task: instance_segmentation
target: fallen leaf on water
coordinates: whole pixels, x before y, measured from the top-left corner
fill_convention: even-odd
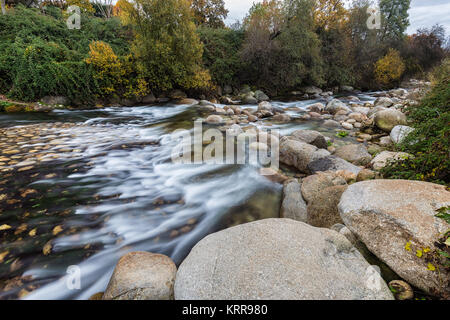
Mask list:
[[[37,191],[33,189],[28,189],[22,193],[21,195],[24,199],[27,195],[32,194],[37,192]]]
[[[30,236],[32,237],[36,235],[37,228],[32,229],[29,233],[29,237]]]
[[[5,252],[0,253],[0,263],[2,263],[4,259],[9,253],[9,251],[5,251]]]
[[[46,255],[50,254],[52,249],[51,241],[50,241],[46,243],[43,248],[43,254]]]
[[[12,227],[6,224],[4,224],[0,226],[0,231],[7,230],[11,228]]]
[[[30,292],[25,289],[21,289],[18,295],[18,296],[20,299],[24,297],[30,293]]]
[[[17,235],[25,231],[26,231],[27,227],[27,225],[25,224],[21,224],[16,230],[14,233],[14,235]]]
[[[63,229],[61,226],[56,226],[53,230],[53,235],[56,235],[64,230]]]

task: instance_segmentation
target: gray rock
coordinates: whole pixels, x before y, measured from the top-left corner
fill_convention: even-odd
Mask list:
[[[302,141],[315,146],[322,149],[327,149],[328,146],[327,142],[325,138],[320,132],[312,130],[295,130],[291,135],[291,137],[295,140],[297,140]]]
[[[174,263],[169,257],[159,254],[155,254],[147,252],[132,252],[123,256],[118,262],[105,292],[103,296],[103,300],[172,300],[174,295],[173,290],[177,269]]]
[[[279,114],[275,115],[272,119],[275,121],[282,122],[287,122],[291,121],[291,117],[289,115],[285,114]]]
[[[329,156],[320,158],[312,161],[308,164],[307,168],[309,172],[314,173],[322,171],[335,171],[342,170],[351,172],[357,175],[362,169],[352,164],[341,158],[334,156]]]
[[[391,139],[393,143],[398,144],[402,142],[410,133],[414,131],[414,128],[408,126],[398,125],[393,128],[390,134],[390,139]]]
[[[336,128],[340,127],[340,126],[339,122],[332,120],[325,120],[323,124],[324,127],[331,128]]]
[[[332,230],[315,228],[304,223],[288,219],[266,219],[233,227],[207,236],[196,245],[179,268],[175,284],[175,299],[180,300],[258,300],[262,299],[289,300],[352,300],[393,299],[391,292],[380,276],[380,291],[368,285],[367,277],[370,265],[345,237]]]
[[[41,99],[41,100],[44,104],[53,105],[68,105],[69,101],[65,96],[46,96]]]
[[[258,102],[258,101],[253,95],[249,93],[244,96],[243,95],[242,102],[242,103],[247,104],[257,104]]]
[[[374,106],[381,106],[387,108],[393,105],[394,105],[394,103],[390,98],[386,97],[380,97],[376,99],[374,103]]]
[[[369,118],[373,117],[376,113],[384,110],[388,110],[385,107],[381,106],[377,106],[371,109],[370,110],[367,114],[367,115]]]
[[[396,152],[384,151],[375,156],[375,158],[371,161],[371,165],[374,170],[380,170],[382,169],[391,162],[405,159],[412,156],[410,154],[402,152]]]
[[[293,180],[286,181],[283,188],[283,199],[281,209],[281,218],[287,218],[292,219],[298,221],[307,222],[307,206],[305,201],[302,196],[301,189],[301,184],[295,179],[291,179]]]
[[[436,217],[436,209],[450,206],[450,192],[446,191],[445,186],[416,181],[396,180],[373,180],[356,183],[352,185],[344,192],[338,207],[342,218],[346,225],[367,247],[374,254],[404,279],[415,286],[429,293],[436,292],[450,294],[449,287],[442,283],[442,279],[450,279],[450,274],[448,270],[437,265],[435,271],[430,270],[423,250],[428,247],[432,252],[436,249],[435,243],[443,233],[450,229],[450,225],[443,220]],[[421,259],[417,255],[417,250],[421,250],[424,255]]]
[[[211,115],[206,118],[205,122],[211,124],[220,124],[224,123],[224,121],[222,117],[218,115]]]
[[[169,98],[173,100],[178,99],[182,99],[187,98],[187,97],[186,93],[181,90],[177,89],[173,90],[169,93]]]
[[[338,223],[342,223],[342,220],[339,214],[338,207],[343,192],[347,189],[347,185],[341,185],[337,186],[328,187],[322,190],[317,196],[313,198],[312,202],[308,204],[307,209],[307,223],[315,227],[325,228],[329,228]]]
[[[268,103],[270,102],[265,101],[258,103],[258,109],[256,110],[260,111],[264,111],[273,112],[273,108],[272,104]]]
[[[152,104],[156,103],[156,98],[153,94],[149,94],[145,96],[142,99],[142,103],[147,104]]]
[[[321,103],[314,103],[314,104],[307,106],[307,110],[310,111],[320,113],[325,109],[325,105]]]
[[[407,122],[406,115],[401,112],[397,110],[391,109],[385,109],[387,110],[383,110],[376,113],[374,118],[376,126],[382,130],[389,133],[395,126],[400,125],[405,125]]]
[[[337,99],[334,99],[330,101],[325,108],[325,111],[331,114],[335,114],[339,111],[344,111],[347,113],[351,113],[352,111],[346,104],[341,101]]]
[[[312,95],[317,94],[321,94],[322,92],[322,90],[321,89],[314,86],[308,86],[301,88],[301,90],[304,93]]]
[[[271,99],[263,92],[264,91],[258,90],[256,91],[255,92],[254,96],[259,102],[263,101],[267,101]]]
[[[380,146],[385,147],[390,146],[392,143],[392,141],[390,137],[389,136],[385,136],[380,138],[380,143],[379,141]]]
[[[328,151],[324,149],[319,149],[312,145],[296,140],[289,139],[289,137],[283,137],[280,142],[280,162],[284,163],[291,166],[295,167],[301,172],[305,173],[309,173],[308,164],[313,161],[330,155]]]
[[[338,148],[335,153],[335,156],[339,157],[354,164],[359,165],[364,165],[368,164],[372,160],[372,156],[368,152],[366,147],[362,144],[349,144]]]
[[[329,187],[342,185],[346,185],[346,181],[341,177],[337,175],[333,172],[319,172],[315,174],[305,177],[302,181],[301,187],[301,191],[303,198],[308,202],[306,203],[311,203],[323,190]]]

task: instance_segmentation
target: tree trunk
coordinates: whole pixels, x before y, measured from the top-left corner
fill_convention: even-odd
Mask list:
[[[2,14],[5,15],[6,13],[6,11],[5,0],[0,0],[1,2],[1,6]]]

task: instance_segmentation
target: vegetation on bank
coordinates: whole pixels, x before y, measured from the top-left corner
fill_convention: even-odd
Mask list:
[[[382,19],[381,29],[368,29],[370,1],[356,0],[349,9],[345,7],[342,0],[266,0],[253,5],[245,19],[227,28],[223,22],[227,15],[223,0],[119,0],[114,7],[94,5],[85,0],[45,1],[34,0],[27,8],[11,0],[5,14],[0,15],[0,92],[13,99],[35,101],[45,96],[64,96],[76,104],[92,104],[99,100],[113,103],[125,99],[138,99],[150,93],[158,95],[174,89],[181,89],[193,94],[216,95],[217,87],[231,86],[237,89],[244,85],[262,89],[273,95],[281,94],[308,85],[331,88],[349,84],[362,89],[374,89],[394,86],[405,77],[426,72],[439,63],[446,54],[444,29],[439,26],[418,31],[416,35],[406,36],[410,0],[392,1],[380,0]],[[78,5],[81,9],[81,29],[69,29],[66,24],[69,14],[66,10],[69,5]]]
[[[446,59],[440,67],[433,72],[433,86],[431,90],[418,105],[412,105],[408,107],[406,111],[409,117],[413,122],[414,131],[406,137],[404,141],[398,146],[399,150],[410,153],[415,156],[392,164],[384,169],[384,176],[390,178],[428,181],[445,185],[450,186],[450,59]]]

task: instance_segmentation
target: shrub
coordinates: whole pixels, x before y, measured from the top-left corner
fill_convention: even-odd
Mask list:
[[[406,109],[411,120],[412,118],[415,129],[400,145],[401,150],[413,154],[415,158],[411,158],[394,163],[384,169],[383,174],[387,177],[401,179],[423,180],[448,185],[450,184],[450,159],[449,155],[450,151],[450,59],[447,59],[434,73],[434,85],[431,91],[422,101],[419,106],[411,106]]]
[[[230,29],[216,29],[205,27],[200,27],[198,31],[199,36],[204,46],[203,59],[205,66],[210,72],[213,82],[221,86],[228,85],[232,85],[237,87],[241,84],[238,77],[242,67],[241,59],[239,53],[244,37],[244,32]]]
[[[375,77],[378,83],[384,86],[390,87],[398,83],[402,76],[405,70],[405,65],[398,51],[393,49],[389,49],[388,53],[382,58],[377,61],[375,65]]]
[[[112,49],[107,43],[100,41],[94,41],[89,46],[90,50],[89,57],[85,60],[87,64],[92,65],[95,71],[94,76],[98,81],[100,85],[100,96],[107,97],[117,92],[117,87],[120,85],[125,74],[125,71],[119,59]]]

